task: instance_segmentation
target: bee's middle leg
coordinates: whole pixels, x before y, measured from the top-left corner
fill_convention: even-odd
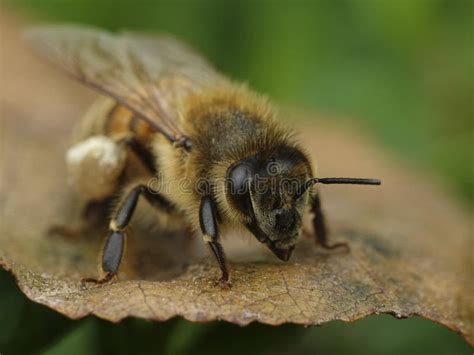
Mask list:
[[[119,204],[119,206],[110,222],[109,231],[102,253],[102,269],[106,276],[100,279],[88,278],[82,279],[83,283],[90,282],[101,284],[109,281],[117,274],[123,255],[126,236],[126,229],[130,222],[136,208],[140,195],[144,196],[148,202],[155,206],[159,206],[168,210],[172,209],[171,203],[161,195],[150,191],[145,185],[141,184],[132,189]]]
[[[312,211],[314,215],[312,221],[317,243],[323,248],[329,250],[341,248],[345,248],[348,252],[350,250],[348,244],[344,242],[340,242],[331,244],[328,241],[328,234],[327,230],[325,217],[321,207],[321,202],[319,196],[315,196],[312,201],[311,211]]]

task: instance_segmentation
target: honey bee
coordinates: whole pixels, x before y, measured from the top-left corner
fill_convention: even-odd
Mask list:
[[[156,209],[156,216],[171,216],[181,224],[187,225],[207,243],[221,270],[220,284],[229,285],[230,278],[219,230],[224,226],[244,227],[284,262],[290,259],[302,229],[302,218],[309,204],[312,213],[316,241],[322,248],[331,249],[346,246],[345,242],[329,244],[316,184],[352,184],[379,185],[381,180],[353,178],[316,178],[310,158],[294,137],[294,130],[276,121],[274,110],[266,97],[253,92],[246,85],[234,82],[218,72],[205,60],[184,44],[168,35],[128,33],[113,34],[93,28],[73,26],[46,26],[33,28],[25,34],[36,49],[54,64],[79,81],[104,95],[80,121],[76,142],[67,153],[67,163],[72,182],[83,198],[89,201],[99,201],[118,195],[116,206],[110,217],[109,232],[102,251],[102,275],[97,279],[84,279],[91,282],[103,283],[112,280],[117,275],[123,254],[127,228],[133,216],[140,196]],[[130,169],[131,158],[139,160],[144,172],[134,174]]]

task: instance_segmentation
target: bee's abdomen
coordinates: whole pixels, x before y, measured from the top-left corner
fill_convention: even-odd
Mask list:
[[[151,126],[127,108],[109,99],[105,100],[102,99],[94,104],[84,118],[80,126],[78,139],[81,140],[94,135],[104,135],[116,140],[132,135],[137,139],[143,143],[147,142],[153,132]]]
[[[110,136],[112,138],[120,138],[131,134],[139,140],[142,141],[147,141],[152,133],[150,125],[130,110],[120,105],[116,104],[109,112],[105,118],[102,129],[104,135]]]

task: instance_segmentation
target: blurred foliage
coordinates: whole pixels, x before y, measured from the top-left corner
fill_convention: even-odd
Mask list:
[[[269,93],[277,102],[317,109],[332,119],[352,120],[368,127],[379,140],[414,164],[438,174],[470,204],[474,203],[474,170],[472,166],[473,138],[474,51],[473,38],[474,0],[410,0],[388,1],[371,0],[335,1],[200,1],[46,0],[5,0],[4,5],[42,20],[88,23],[111,29],[132,29],[170,32],[190,43],[226,73],[240,80],[248,81],[257,90]],[[2,271],[0,282],[0,353],[7,354],[43,353],[52,354],[137,353],[151,351],[162,354],[212,353],[266,353],[270,354],[327,352],[361,354],[375,353],[458,354],[472,352],[460,337],[442,327],[422,319],[396,320],[388,316],[371,317],[353,324],[334,322],[319,328],[304,329],[290,325],[272,327],[256,324],[244,328],[222,323],[195,324],[177,318],[162,324],[130,319],[116,326],[93,318],[71,321],[43,307],[30,302],[17,290],[11,277]]]

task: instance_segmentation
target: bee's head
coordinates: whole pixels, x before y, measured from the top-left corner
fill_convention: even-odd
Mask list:
[[[258,154],[238,161],[229,168],[227,174],[227,196],[233,206],[243,214],[246,226],[260,242],[264,243],[279,259],[286,261],[290,258],[301,230],[302,218],[305,206],[307,202],[307,196],[300,198],[300,192],[302,187],[311,175],[311,169],[307,159],[301,151],[292,147],[282,146],[270,152]]]

